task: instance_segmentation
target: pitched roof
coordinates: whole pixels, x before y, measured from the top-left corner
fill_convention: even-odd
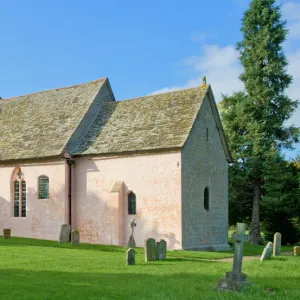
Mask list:
[[[88,83],[64,88],[51,90],[9,99],[0,100],[0,161],[57,156],[61,155],[69,140],[95,98],[106,79],[102,79]]]
[[[81,141],[71,154],[76,155],[86,155],[115,153],[161,149],[178,148],[183,146],[189,134],[204,99],[209,88],[209,85],[204,85],[200,87],[182,90],[161,94],[148,96],[134,99],[115,102],[105,103],[96,120],[87,134]]]

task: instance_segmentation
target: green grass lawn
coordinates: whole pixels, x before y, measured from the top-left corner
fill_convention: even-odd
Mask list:
[[[212,290],[217,286],[217,282],[232,268],[232,263],[196,260],[199,258],[218,258],[213,255],[221,254],[219,258],[228,255],[232,256],[231,252],[226,253],[183,251],[169,251],[167,260],[163,262],[159,261],[149,263],[145,263],[143,249],[137,248],[136,266],[127,266],[125,262],[125,248],[112,246],[93,245],[83,244],[73,247],[69,244],[59,244],[55,242],[30,239],[14,238],[7,240],[0,239],[0,299],[6,300],[67,299],[226,299],[300,299],[300,257],[277,257],[265,262],[253,261],[246,261],[243,268],[253,285],[240,293],[218,292]],[[245,245],[246,249],[253,253],[255,249]],[[257,252],[261,253],[260,247]]]

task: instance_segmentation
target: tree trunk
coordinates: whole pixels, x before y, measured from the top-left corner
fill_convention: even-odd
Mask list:
[[[260,231],[260,207],[261,187],[261,181],[260,179],[256,179],[254,183],[254,195],[253,202],[252,217],[252,221],[250,225],[249,239],[249,243],[255,245],[263,245],[264,243]]]

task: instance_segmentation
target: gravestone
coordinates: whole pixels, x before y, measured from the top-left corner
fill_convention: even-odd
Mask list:
[[[3,229],[3,238],[6,239],[10,239],[11,237],[11,229]]]
[[[135,249],[131,248],[127,250],[126,255],[126,261],[127,265],[135,265]]]
[[[217,287],[217,290],[226,290],[237,291],[250,283],[247,280],[247,274],[242,272],[242,263],[244,247],[244,242],[247,241],[248,237],[245,233],[246,225],[243,223],[237,223],[236,232],[232,234],[232,239],[235,240],[234,254],[233,265],[233,270],[229,272],[226,272],[226,277],[220,280]]]
[[[159,260],[164,260],[166,259],[167,245],[166,241],[162,239],[161,238],[160,242],[156,242],[156,259]]]
[[[297,247],[294,247],[294,256],[300,256],[300,247],[299,246],[295,246]]]
[[[277,232],[274,235],[274,240],[273,255],[274,256],[280,255],[281,249],[281,233]]]
[[[61,227],[59,237],[59,243],[62,243],[69,242],[70,238],[70,236],[71,226],[67,224],[65,224],[61,225]]]
[[[145,260],[146,262],[151,261],[155,261],[156,259],[156,243],[155,239],[151,238],[149,238],[145,241],[144,246],[145,256]]]
[[[134,228],[135,228],[137,224],[135,223],[135,219],[132,219],[132,220],[129,226],[130,226],[131,230],[131,234],[128,241],[128,247],[135,247],[136,245],[134,238]]]
[[[76,245],[80,244],[80,237],[79,230],[73,230],[71,234],[71,237],[72,245]]]
[[[270,241],[264,249],[262,255],[260,259],[260,261],[263,261],[268,259],[271,258],[273,250],[273,243],[271,242]]]

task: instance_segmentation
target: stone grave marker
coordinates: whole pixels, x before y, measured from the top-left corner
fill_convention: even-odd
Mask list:
[[[273,250],[273,243],[271,242],[270,241],[264,249],[262,255],[260,259],[260,261],[263,261],[268,259],[271,258]]]
[[[296,246],[295,248],[294,246],[294,256],[300,256],[300,246]]]
[[[79,230],[73,230],[71,234],[71,239],[72,245],[76,245],[80,244],[80,235]]]
[[[132,220],[129,226],[130,226],[131,230],[131,234],[128,241],[128,247],[135,247],[136,245],[134,237],[134,228],[135,228],[137,224],[135,223],[135,219],[132,219]]]
[[[277,256],[280,255],[281,251],[281,233],[277,232],[274,235],[274,243],[273,252],[273,256]]]
[[[242,272],[242,263],[244,247],[244,242],[247,241],[248,237],[245,233],[246,225],[243,223],[237,223],[236,232],[232,234],[232,239],[236,241],[235,243],[234,252],[233,266],[233,270],[229,272],[226,272],[226,277],[220,280],[217,287],[217,290],[226,290],[237,291],[250,283],[247,280],[247,274]]]
[[[127,265],[135,265],[135,253],[136,255],[135,249],[131,248],[129,248],[126,253],[126,261]]]
[[[167,245],[166,241],[163,239],[161,239],[160,242],[156,242],[156,259],[159,260],[164,260],[166,259]]]
[[[59,237],[59,243],[62,243],[69,242],[70,238],[70,236],[71,226],[67,224],[65,224],[61,225],[61,227]]]
[[[146,262],[151,261],[155,261],[156,259],[156,243],[155,239],[151,238],[149,238],[145,241],[144,246],[145,256],[145,260]]]
[[[6,239],[10,239],[11,237],[11,229],[3,229],[3,238]]]

